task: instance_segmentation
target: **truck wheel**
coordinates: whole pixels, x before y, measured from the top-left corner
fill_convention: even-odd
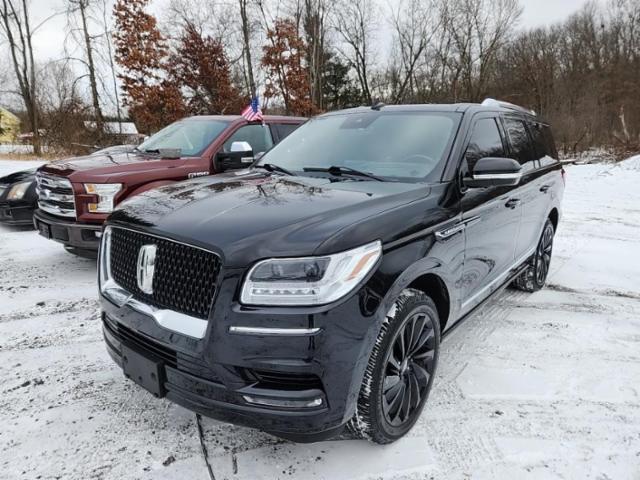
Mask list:
[[[525,271],[514,280],[513,285],[516,289],[528,292],[536,292],[544,287],[548,274],[552,255],[554,234],[555,234],[553,223],[547,219],[535,253],[529,262]]]
[[[376,443],[383,444],[394,442],[406,434],[416,422],[424,407],[432,385],[437,362],[440,340],[440,324],[436,307],[432,299],[418,290],[406,289],[400,295],[387,315],[372,351],[360,391],[355,415],[348,425],[348,429],[358,438],[366,438]]]

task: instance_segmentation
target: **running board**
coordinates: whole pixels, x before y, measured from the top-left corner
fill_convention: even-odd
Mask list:
[[[503,283],[487,297],[474,307],[466,314],[457,321],[449,328],[445,330],[441,337],[443,341],[447,337],[462,324],[476,313],[497,295],[510,285],[512,281],[516,278],[528,268],[528,262],[526,262],[520,266],[513,275],[509,276],[505,282]]]

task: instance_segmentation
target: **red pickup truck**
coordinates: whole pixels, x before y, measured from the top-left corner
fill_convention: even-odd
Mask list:
[[[245,167],[305,122],[305,117],[265,116],[262,123],[248,122],[241,116],[196,116],[177,121],[150,137],[138,147],[119,154],[80,157],[47,164],[39,168],[36,175],[39,208],[34,214],[34,224],[41,235],[63,244],[69,252],[85,256],[95,257],[99,246],[102,224],[117,204],[132,196],[150,189],[190,178],[218,173],[226,170]]]

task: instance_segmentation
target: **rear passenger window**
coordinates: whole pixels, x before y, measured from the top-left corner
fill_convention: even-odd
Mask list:
[[[542,130],[542,124],[532,123],[530,125],[529,123],[531,135],[537,157],[540,158],[550,154],[548,150],[548,147],[545,141]]]
[[[495,119],[491,118],[485,118],[477,121],[473,128],[473,132],[469,144],[465,153],[465,157],[470,172],[472,172],[476,162],[480,159],[486,157],[505,157],[505,152],[502,138]]]
[[[549,127],[550,126],[535,122],[530,124],[530,130],[537,155],[542,166],[551,164],[556,162],[557,154],[554,141]]]
[[[541,125],[541,130],[544,140],[548,157],[545,157],[544,161],[541,161],[542,166],[557,162],[558,158],[558,153],[552,133],[551,128],[547,125]]]
[[[281,141],[298,128],[302,124],[274,124],[273,126],[277,133],[280,141]]]
[[[512,154],[515,160],[517,160],[525,171],[534,169],[537,156],[531,141],[524,121],[511,118],[505,118],[504,122],[510,141]]]
[[[240,127],[224,144],[223,147],[223,152],[229,152],[233,142],[241,141],[248,142],[251,146],[254,154],[267,151],[273,146],[273,142],[269,128],[265,125],[259,124],[251,124]]]

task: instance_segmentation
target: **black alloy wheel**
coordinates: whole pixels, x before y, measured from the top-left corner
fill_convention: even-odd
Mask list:
[[[553,249],[553,243],[555,232],[553,224],[549,219],[547,219],[537,246],[536,250],[525,271],[515,280],[513,284],[515,288],[528,292],[534,292],[543,288],[546,282],[550,267]]]
[[[406,289],[398,296],[384,321],[372,350],[362,383],[356,407],[356,413],[348,425],[349,430],[358,438],[365,438],[380,444],[386,444],[397,440],[406,434],[413,426],[420,416],[428,397],[433,381],[437,364],[440,340],[440,322],[436,306],[432,299],[419,290]]]
[[[435,353],[435,332],[425,312],[416,312],[408,319],[397,333],[392,345],[387,354],[382,393],[382,406],[385,419],[391,426],[398,427],[411,419],[426,393],[432,371]]]

